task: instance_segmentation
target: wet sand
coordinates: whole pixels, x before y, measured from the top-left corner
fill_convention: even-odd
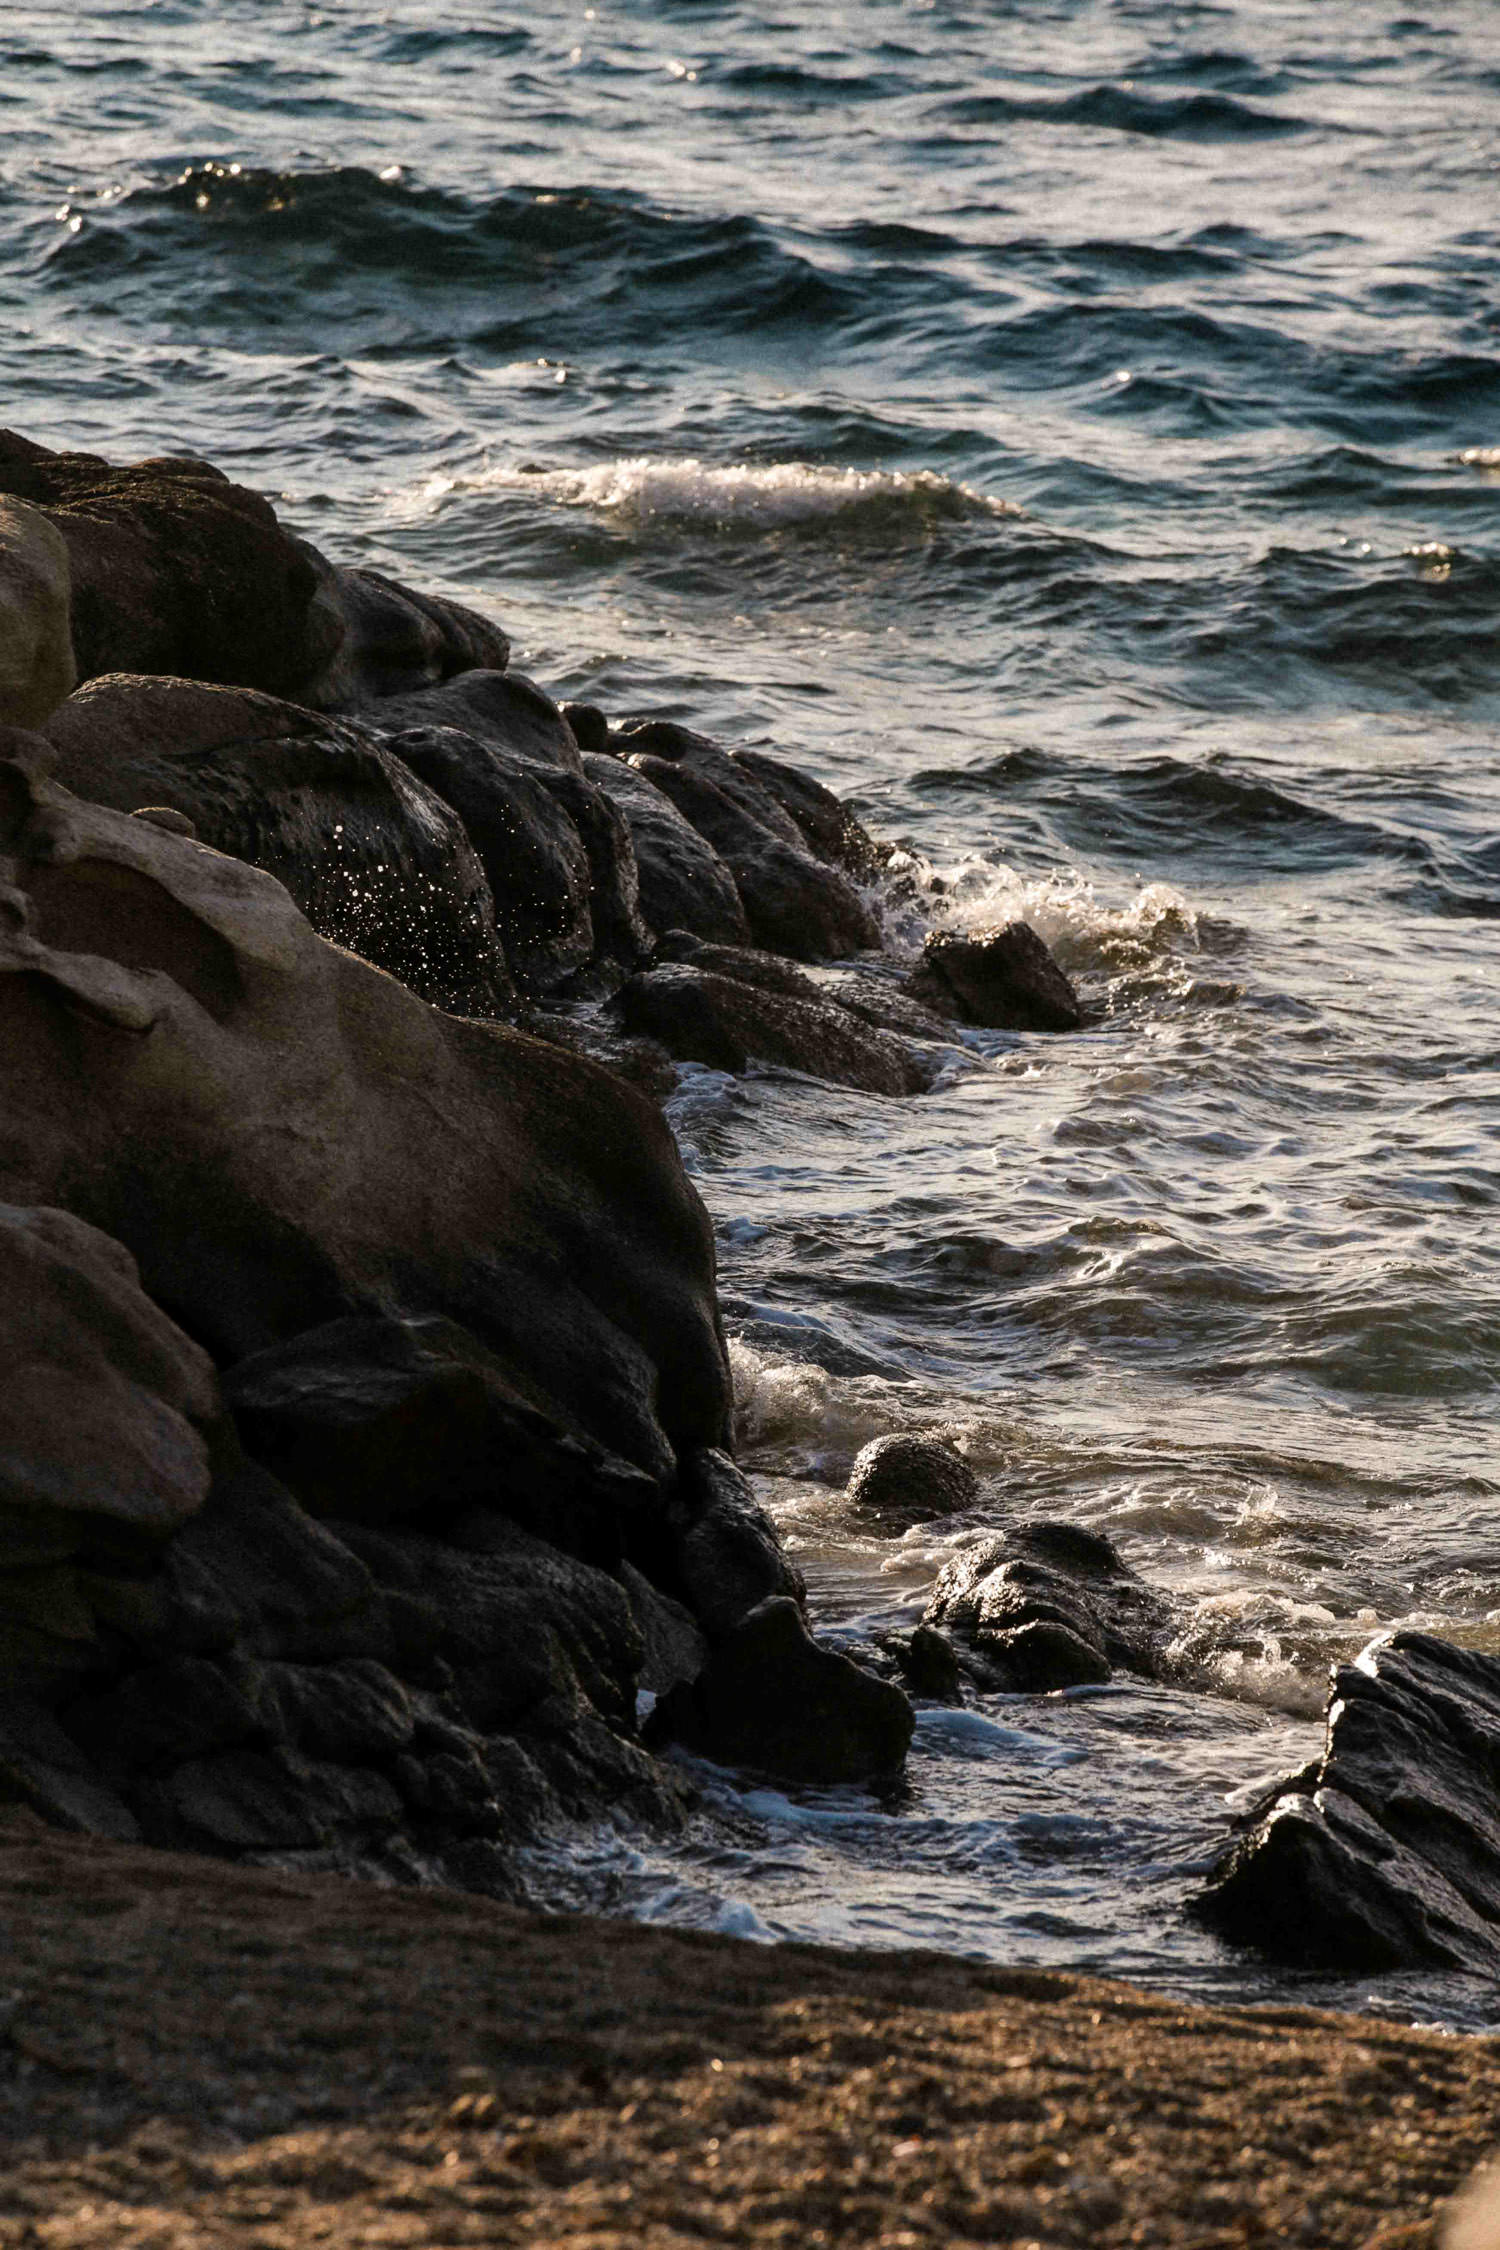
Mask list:
[[[1126,1985],[935,1957],[778,1947],[578,1917],[543,1918],[452,1893],[381,1890],[327,1876],[294,1876],[62,1836],[12,1814],[0,1835],[6,1967],[0,2052],[0,2244],[7,2250],[186,2250],[496,2243],[609,2246],[971,2244],[1223,2246],[1262,2242],[1409,2250],[1443,2241],[1443,2208],[1500,2132],[1500,2041],[1417,2032],[1311,2010],[1198,2010]]]

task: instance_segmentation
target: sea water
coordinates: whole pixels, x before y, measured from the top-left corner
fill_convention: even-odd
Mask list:
[[[1500,1653],[1500,982],[1500,15],[1487,0],[1376,8],[1364,0],[870,0],[762,11],[714,0],[505,7],[488,0],[143,0],[90,10],[20,4],[0,24],[0,342],[7,420],[33,438],[111,455],[206,454],[342,560],[368,562],[492,612],[543,685],[623,715],[666,715],[803,763],[899,845],[907,899],[885,904],[891,954],[911,954],[924,926],[1027,917],[1098,1012],[1079,1036],[959,1035],[931,1094],[895,1102],[780,1074],[684,1070],[669,1113],[716,1226],[746,1463],[806,1571],[821,1628],[853,1637],[914,1620],[955,1542],[1018,1515],[1057,1515],[1103,1529],[1181,1608],[1173,1681],[922,1712],[903,1791],[787,1794],[700,1767],[703,1809],[680,1844],[584,1834],[536,1870],[550,1898],[752,1933],[929,1947],[1124,1973],[1208,1997],[1322,1999],[1463,2024],[1496,2020],[1492,1997],[1455,1979],[1288,1977],[1225,1950],[1183,1914],[1238,1802],[1314,1749],[1329,1664],[1403,1621]],[[914,1427],[948,1434],[982,1477],[977,1509],[898,1537],[853,1520],[838,1495],[861,1443]]]

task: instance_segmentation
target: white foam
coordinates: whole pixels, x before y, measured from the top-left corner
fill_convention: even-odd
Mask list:
[[[919,530],[931,522],[979,517],[1018,518],[1023,510],[931,471],[904,472],[831,467],[806,463],[723,465],[697,458],[643,454],[623,457],[585,470],[549,470],[500,465],[467,475],[433,477],[421,490],[429,505],[455,494],[490,492],[532,496],[640,522],[656,519],[737,528],[770,529],[863,513]]]
[[[1198,915],[1178,888],[1164,882],[1149,882],[1120,906],[1102,903],[1093,884],[1072,868],[1028,877],[1007,864],[976,857],[937,868],[913,851],[894,855],[884,872],[899,894],[885,909],[886,935],[892,951],[915,956],[929,927],[961,932],[1023,919],[1037,932],[1069,974],[1117,974],[1140,967],[1175,947],[1194,949],[1198,943]]]

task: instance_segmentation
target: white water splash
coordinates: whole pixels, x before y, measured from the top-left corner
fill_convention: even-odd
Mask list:
[[[586,470],[542,470],[503,465],[466,475],[433,477],[422,488],[422,498],[432,507],[454,494],[493,493],[537,497],[642,523],[655,520],[721,528],[763,530],[842,519],[877,517],[885,528],[920,532],[936,522],[980,518],[1021,518],[1024,510],[931,471],[904,472],[830,467],[806,463],[719,465],[694,457],[677,458],[644,454],[624,457]]]
[[[976,857],[937,869],[915,852],[900,852],[884,871],[897,896],[885,906],[886,933],[892,951],[914,957],[929,926],[961,933],[1023,919],[1037,932],[1069,975],[1121,973],[1175,948],[1193,951],[1199,942],[1198,915],[1180,891],[1166,882],[1150,882],[1121,906],[1102,903],[1092,884],[1071,868],[1028,877],[1007,865]]]

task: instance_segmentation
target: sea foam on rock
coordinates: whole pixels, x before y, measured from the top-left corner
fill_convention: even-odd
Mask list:
[[[1411,1630],[1373,1642],[1355,1663],[1334,1668],[1329,1693],[1324,1751],[1309,1767],[1278,1782],[1244,1820],[1195,1905],[1201,1917],[1226,1936],[1289,1963],[1359,1971],[1428,1965],[1461,1968],[1493,1979],[1500,1971],[1500,1661]]]

